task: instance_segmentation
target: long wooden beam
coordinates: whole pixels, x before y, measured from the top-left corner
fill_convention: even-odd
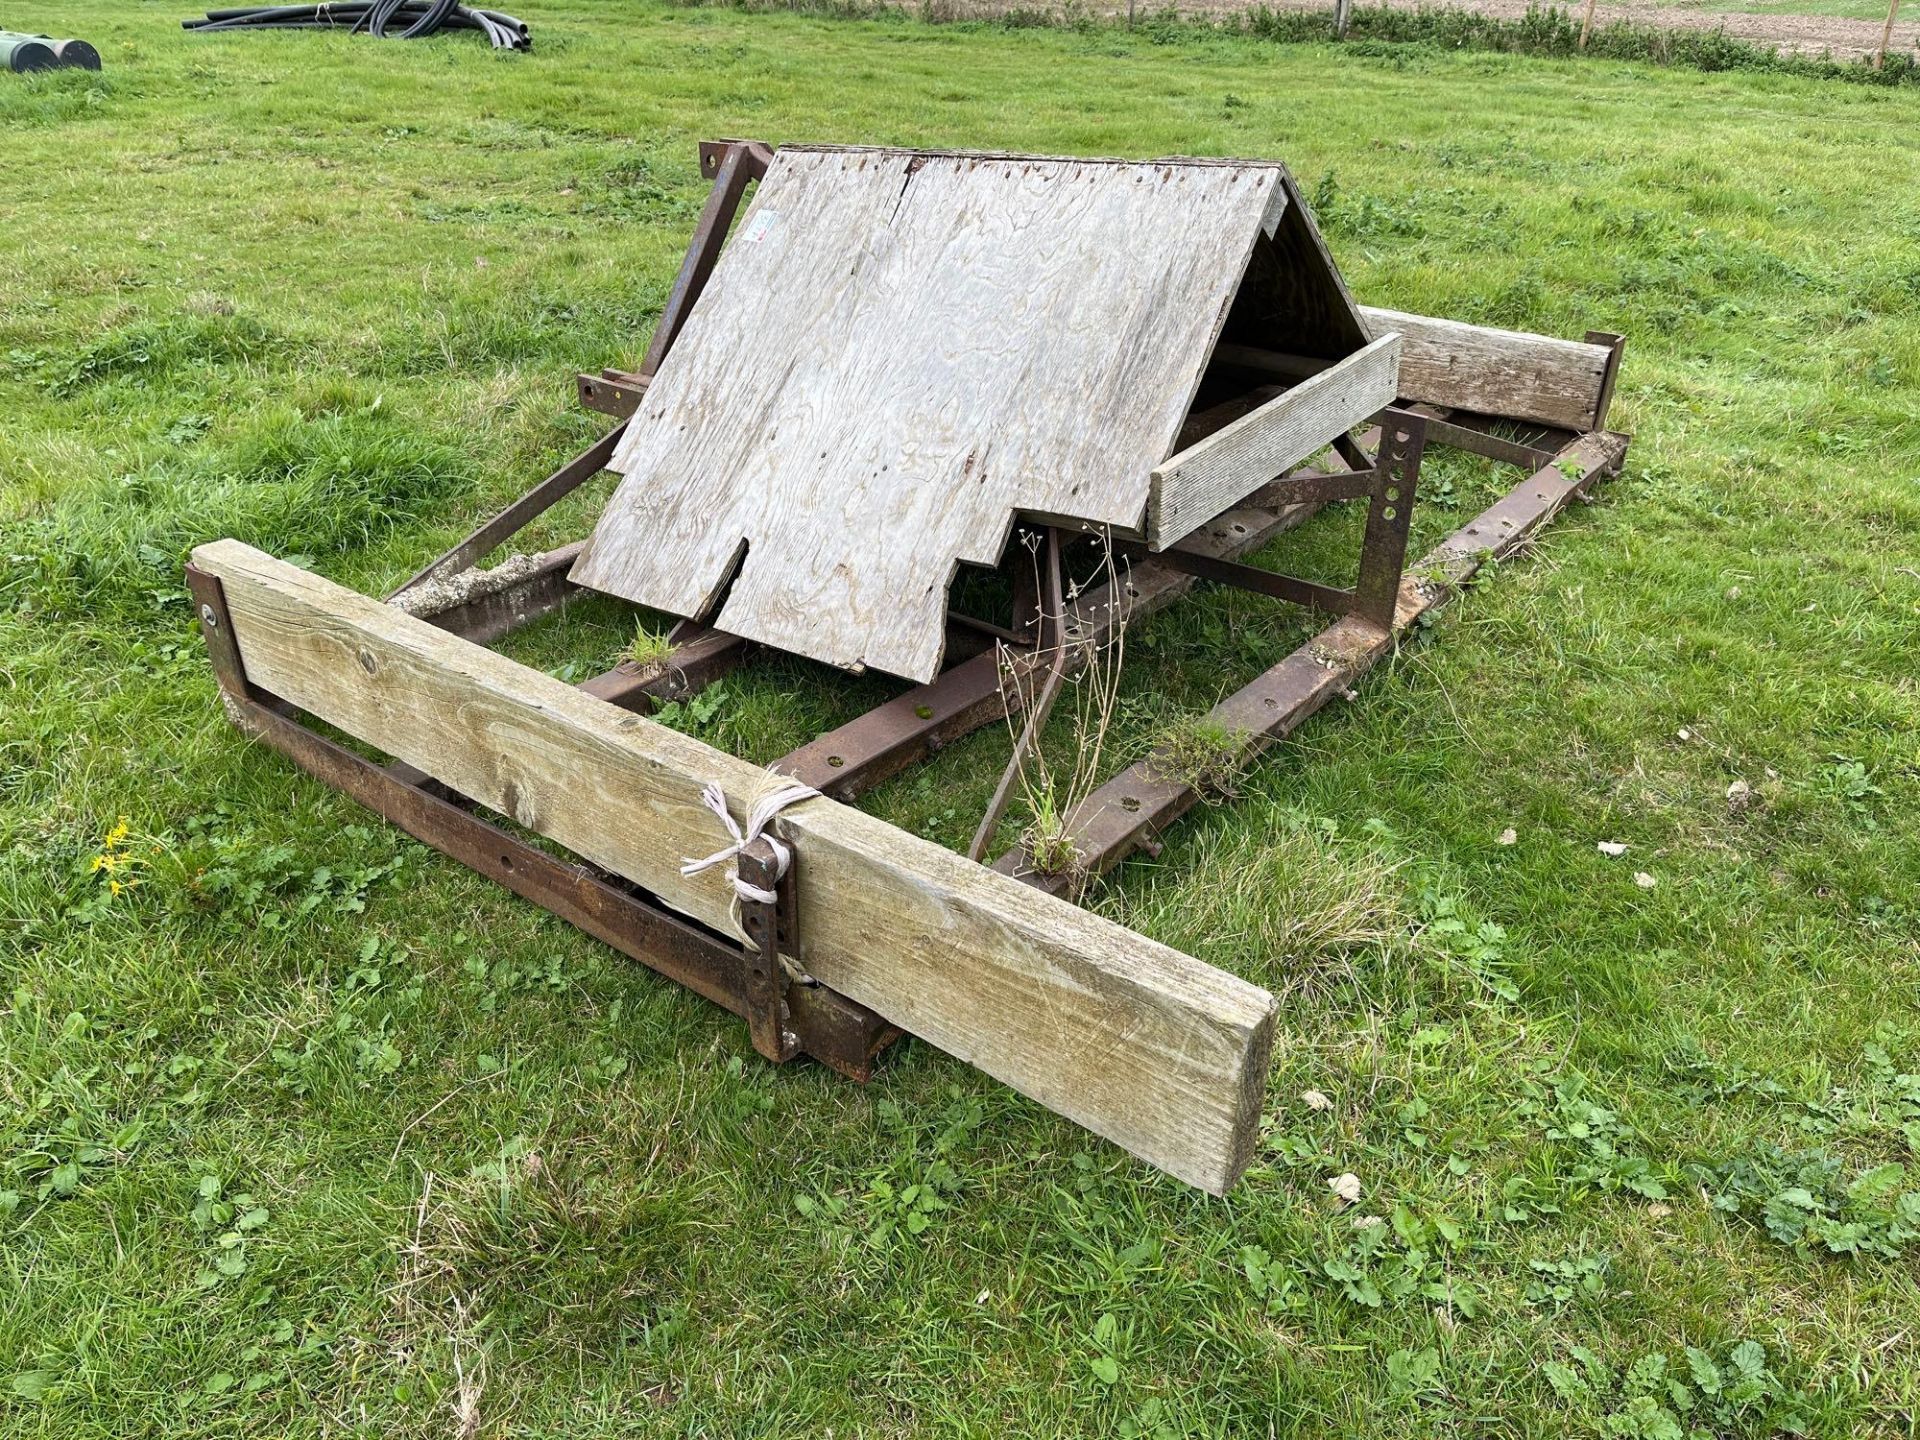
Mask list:
[[[843,805],[815,801],[787,811],[779,827],[794,849],[801,918],[796,960],[820,981],[1177,1177],[1211,1193],[1224,1193],[1248,1163],[1257,1131],[1276,1002],[1266,991]],[[720,929],[728,926],[733,893],[721,866],[684,878],[682,860],[709,853],[726,838],[699,796],[707,783],[719,784],[740,816],[770,779],[758,768],[231,539],[198,548],[193,563],[220,580],[247,680]]]
[[[1373,337],[1397,333],[1403,338],[1397,396],[1404,402],[1416,402],[1577,433],[1597,430],[1605,424],[1617,367],[1615,337],[1592,333],[1583,342],[1362,306],[1361,315]],[[1214,349],[1213,364],[1293,383],[1319,375],[1330,366],[1327,360],[1224,342]]]
[[[1604,424],[1604,400],[1611,372],[1609,346],[1482,326],[1372,307],[1360,307],[1371,334],[1399,333],[1404,339],[1398,392],[1403,399],[1555,426],[1580,434]]]
[[[1163,461],[1150,474],[1146,529],[1149,547],[1157,551],[1169,547],[1346,432],[1395,400],[1402,342],[1398,335],[1386,334]]]

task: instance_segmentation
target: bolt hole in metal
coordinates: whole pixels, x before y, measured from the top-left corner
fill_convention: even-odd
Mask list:
[[[1122,809],[1131,812],[1137,812],[1141,807],[1141,801],[1135,796],[1125,796],[1120,802]]]
[[[1397,512],[1394,507],[1388,506],[1382,512],[1383,518],[1390,521],[1397,518]]]
[[[510,871],[514,868],[511,857],[503,854],[500,858],[500,862],[504,870]]]
[[[844,757],[837,755],[830,755],[827,760],[827,764],[833,768],[840,768],[844,766],[845,762]]]

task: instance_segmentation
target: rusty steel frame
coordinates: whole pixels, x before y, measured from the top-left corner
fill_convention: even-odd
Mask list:
[[[565,863],[472,811],[471,805],[403,765],[382,766],[308,728],[288,704],[248,682],[219,580],[189,565],[186,575],[222,694],[234,724],[311,774],[425,843],[710,1001],[747,1018],[757,1049],[769,1033],[776,1037],[770,1058],[783,1059],[805,1052],[856,1081],[869,1079],[875,1057],[901,1032],[873,1012],[817,983],[786,984],[775,953],[768,972],[767,943],[755,933],[791,934],[790,913],[769,930],[758,916],[746,916],[754,942],[746,947],[675,914],[626,881],[581,863]],[[790,869],[780,892],[790,911],[793,873]],[[752,860],[771,862],[771,853],[762,848]]]
[[[1236,764],[1281,740],[1393,650],[1399,635],[1458,592],[1487,558],[1506,554],[1623,462],[1628,437],[1604,430],[1624,343],[1619,335],[1589,331],[1587,341],[1610,347],[1592,431],[1581,433],[1418,403],[1384,411],[1364,434],[1335,442],[1346,470],[1298,470],[1274,481],[1165,552],[1114,541],[1115,578],[1069,598],[1060,589],[1061,532],[1046,527],[1047,565],[1026,576],[1016,564],[1012,628],[952,612],[943,673],[787,754],[773,766],[846,803],[965,735],[1007,716],[1011,697],[1040,683],[1039,699],[974,842],[975,859],[994,828],[1027,742],[1061,683],[1132,620],[1166,607],[1201,581],[1224,583],[1338,614],[1323,632],[1214,708],[1210,716],[1232,739]],[[755,1051],[777,1063],[807,1054],[854,1080],[867,1081],[879,1054],[902,1033],[883,1017],[801,974],[782,958],[796,947],[794,870],[781,874],[764,839],[740,852],[738,873],[751,885],[776,892],[775,903],[741,902],[742,943],[682,917],[621,877],[555,857],[480,815],[473,804],[406,765],[376,763],[308,727],[294,708],[248,682],[218,580],[189,566],[187,575],[222,695],[235,725],[425,843],[746,1020]],[[423,620],[485,645],[562,606],[575,589],[565,576],[585,543],[577,541],[497,572],[475,572],[476,562],[602,470],[711,273],[748,186],[764,176],[772,151],[756,141],[704,141],[699,163],[714,185],[641,367],[577,377],[582,405],[620,418],[611,431],[409,579],[390,600],[452,576],[483,580]],[[1019,847],[991,866],[1056,894],[1071,894],[1140,848],[1158,854],[1157,834],[1204,797],[1165,755],[1154,754],[1100,786],[1067,817],[1068,841],[1081,860],[1071,873],[1037,873]],[[1420,458],[1426,443],[1457,448],[1532,471],[1512,491],[1429,553],[1413,578],[1403,574]],[[585,693],[638,712],[697,692],[741,664],[753,647],[741,638],[686,619],[675,626],[666,658],[645,666],[627,662],[578,686]],[[1245,565],[1242,558],[1335,499],[1368,500],[1358,583],[1344,591]],[[1257,391],[1191,416],[1187,444],[1259,402]]]
[[[1275,497],[1300,502],[1364,497],[1369,503],[1361,547],[1358,580],[1350,590],[1312,582],[1228,560],[1173,549],[1155,554],[1160,562],[1199,579],[1220,583],[1339,615],[1354,615],[1383,629],[1390,628],[1401,579],[1429,421],[1410,411],[1389,408],[1380,414],[1378,458],[1370,458],[1348,435],[1337,438],[1335,448],[1350,467],[1344,474],[1283,476],[1267,487]],[[1149,553],[1137,545],[1126,545],[1123,553],[1142,558]]]
[[[1349,692],[1360,677],[1393,650],[1400,636],[1458,593],[1487,561],[1512,553],[1558,513],[1623,464],[1628,437],[1610,432],[1589,432],[1575,438],[1551,460],[1435,548],[1401,584],[1392,625],[1383,629],[1354,615],[1344,616],[1212,709],[1206,720],[1230,739],[1221,762],[1236,767],[1288,735],[1335,696]],[[1064,846],[1079,858],[1070,870],[1038,871],[1020,850],[1002,856],[994,868],[1055,894],[1071,894],[1139,849],[1158,850],[1154,836],[1203,799],[1202,785],[1166,752],[1155,752],[1097,788],[1065,820]]]

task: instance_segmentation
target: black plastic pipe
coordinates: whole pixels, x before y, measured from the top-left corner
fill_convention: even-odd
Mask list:
[[[523,21],[501,12],[467,6],[457,0],[340,0],[336,3],[274,5],[210,10],[204,18],[183,20],[183,28],[207,32],[265,28],[312,29],[346,28],[351,34],[362,30],[376,38],[419,38],[446,29],[477,29],[484,33],[495,48],[530,49],[531,36]]]

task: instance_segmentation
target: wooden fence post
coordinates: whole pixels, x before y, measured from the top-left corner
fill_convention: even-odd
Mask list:
[[[1581,27],[1576,48],[1584,52],[1588,43],[1589,34],[1594,15],[1596,0],[1586,0]]]
[[[1347,38],[1350,22],[1352,0],[1335,0],[1335,38],[1343,41]]]
[[[1872,68],[1879,72],[1883,67],[1886,54],[1891,38],[1900,0],[1891,0],[1879,47],[1874,57]]]

